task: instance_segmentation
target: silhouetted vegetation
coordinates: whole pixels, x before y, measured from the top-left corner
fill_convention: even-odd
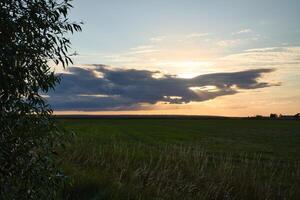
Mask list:
[[[51,69],[48,63],[51,59],[57,64],[67,65],[72,61],[67,55],[67,51],[70,46],[70,41],[64,35],[70,32],[81,30],[80,25],[69,22],[67,15],[71,7],[70,0],[0,0],[0,103],[0,199],[53,199],[56,195],[65,178],[57,166],[54,158],[55,150],[62,144],[61,131],[55,125],[54,121],[51,117],[52,111],[40,93],[45,93],[54,88],[60,79]]]
[[[253,117],[249,117],[247,118],[258,119],[271,119],[275,120],[273,119],[289,120],[299,120],[300,118],[300,113],[298,113],[294,115],[285,115],[279,114],[279,115],[275,113],[271,113],[269,116],[257,115]]]

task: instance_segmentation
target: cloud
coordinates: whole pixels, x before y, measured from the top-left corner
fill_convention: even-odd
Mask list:
[[[162,41],[167,37],[165,36],[158,36],[150,38],[150,41],[153,42],[158,42]]]
[[[220,96],[237,94],[242,89],[248,90],[273,86],[273,84],[257,81],[265,73],[271,73],[274,69],[257,69],[238,72],[206,74],[189,79],[180,78],[176,76],[168,74],[163,74],[159,71],[155,71],[128,69],[110,69],[103,65],[99,65],[93,69],[87,69],[76,67],[69,68],[69,73],[61,74],[62,78],[61,84],[57,86],[55,91],[48,93],[47,99],[55,110],[95,111],[106,110],[137,110],[142,108],[142,105],[153,105],[159,102],[170,104],[185,104],[191,102],[200,102],[216,98]],[[101,77],[96,75],[101,73]]]
[[[187,35],[186,34],[186,38],[193,38],[204,37],[210,35],[209,33],[192,33]]]
[[[226,47],[233,46],[237,45],[241,43],[241,40],[239,39],[234,39],[232,40],[221,40],[216,42],[217,45],[222,47]]]
[[[125,55],[131,55],[146,54],[150,54],[155,52],[159,52],[160,50],[155,48],[153,45],[142,45],[140,46],[136,46],[138,47],[131,48],[129,52],[124,54]]]
[[[236,32],[232,33],[232,35],[238,35],[252,32],[252,30],[250,29],[243,29],[241,30],[240,30]]]
[[[228,64],[232,65],[235,63],[238,65],[254,65],[258,66],[259,65],[263,66],[270,65],[280,65],[281,67],[286,66],[299,65],[300,63],[300,49],[299,45],[294,47],[271,47],[263,48],[249,49],[241,53],[229,55],[221,59],[223,64],[225,63],[223,62],[229,61],[230,63]]]

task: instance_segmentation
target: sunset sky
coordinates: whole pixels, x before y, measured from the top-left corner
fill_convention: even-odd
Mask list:
[[[64,71],[59,66],[55,67],[56,73],[63,73],[63,79],[55,92],[51,92],[46,96],[57,114],[175,114],[236,116],[267,115],[271,113],[294,114],[300,112],[300,0],[148,0],[73,0],[74,7],[71,11],[71,19],[84,22],[83,32],[70,36],[73,45],[71,52],[77,51],[79,55],[73,56],[74,64]]]

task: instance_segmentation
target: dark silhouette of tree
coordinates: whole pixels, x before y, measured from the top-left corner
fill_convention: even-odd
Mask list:
[[[81,30],[80,23],[71,23],[67,16],[71,7],[70,0],[0,0],[0,132],[0,199],[52,199],[56,197],[58,190],[65,178],[58,168],[53,153],[61,143],[61,132],[55,125],[54,120],[51,116],[52,110],[40,94],[45,93],[54,88],[60,80],[50,68],[47,61],[52,60],[57,64],[67,65],[72,62],[67,53],[70,46],[70,40],[64,35]]]
[[[271,113],[270,116],[271,119],[275,119],[278,118],[278,115],[274,113]]]

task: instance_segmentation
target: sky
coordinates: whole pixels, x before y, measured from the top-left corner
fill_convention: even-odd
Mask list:
[[[300,22],[300,1],[296,0],[174,0],[73,0],[74,7],[70,12],[70,20],[84,22],[83,31],[70,36],[72,43],[71,53],[75,51],[80,55],[72,56],[74,64],[63,71],[59,66],[54,67],[57,73],[62,75],[62,82],[56,89],[45,96],[57,114],[174,114],[240,116],[267,115],[271,113],[294,114],[300,112]]]

